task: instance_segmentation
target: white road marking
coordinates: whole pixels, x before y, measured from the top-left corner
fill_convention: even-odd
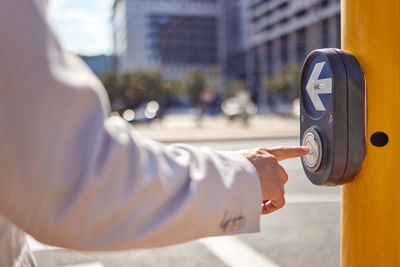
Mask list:
[[[257,266],[258,267],[279,267],[279,265],[269,259],[264,255],[260,254],[238,238],[233,236],[225,236],[221,237],[217,237],[200,239],[199,242],[201,243],[216,256],[229,267]],[[340,194],[330,193],[314,194],[316,193],[308,194],[302,193],[304,194],[287,194],[285,197],[287,203],[295,204],[296,203],[333,203],[340,202],[341,198]]]
[[[244,242],[238,238],[233,236],[225,236],[221,237],[217,237],[200,239],[199,242],[201,243],[216,256],[229,267],[245,267],[249,266],[266,267],[280,267],[276,263],[256,251]]]

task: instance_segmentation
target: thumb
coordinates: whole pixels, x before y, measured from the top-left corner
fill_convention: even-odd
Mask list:
[[[286,159],[299,157],[307,155],[310,151],[309,147],[305,146],[295,146],[291,147],[281,147],[269,148],[268,151],[271,154],[275,156],[278,161],[281,161]]]

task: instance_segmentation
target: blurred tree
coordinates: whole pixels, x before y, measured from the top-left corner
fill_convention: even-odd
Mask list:
[[[198,70],[188,71],[184,80],[165,80],[161,71],[157,70],[140,70],[129,73],[123,73],[119,74],[115,72],[109,72],[102,75],[101,79],[109,95],[114,110],[121,110],[127,108],[135,108],[143,103],[151,100],[155,100],[159,102],[161,108],[164,109],[176,102],[179,94],[187,93],[190,97],[193,105],[202,107],[204,100],[215,99],[215,92],[216,88],[219,84],[220,78],[218,71],[212,70],[205,74]]]
[[[215,93],[217,92],[222,83],[222,79],[221,77],[220,70],[217,68],[211,68],[211,69],[207,71],[205,75],[206,83],[206,90],[211,91]]]
[[[229,98],[234,97],[240,92],[243,91],[247,91],[247,89],[246,82],[243,80],[235,80],[231,82],[224,92],[224,94],[223,96],[225,100]]]
[[[183,82],[180,80],[167,80],[163,82],[163,90],[169,94],[172,95],[178,95],[184,92],[185,90]]]
[[[122,93],[121,86],[119,81],[119,77],[117,72],[105,72],[100,78],[108,94],[111,101],[112,103],[116,100],[121,98],[123,94]]]
[[[214,95],[215,100],[216,92],[221,83],[221,78],[218,69],[215,68],[210,70],[205,73],[199,70],[193,70],[186,73],[184,85],[184,89],[190,96],[193,106],[200,106],[205,103],[203,103],[202,96],[207,95]]]
[[[106,73],[102,75],[101,80],[109,95],[114,110],[123,109],[127,107],[135,108],[144,102],[155,100],[159,101],[161,98],[165,98],[165,95],[173,92],[174,91],[169,89],[172,85],[165,88],[163,76],[161,72],[157,70],[140,70],[130,73],[124,73],[120,74],[113,72]]]
[[[184,86],[182,81],[178,80],[165,80],[167,81],[163,81],[162,88],[162,89],[159,95],[156,99],[159,102],[160,106],[160,112],[162,116],[166,110],[166,109],[177,102],[178,102],[178,95],[182,94],[184,91]]]
[[[198,107],[201,103],[201,92],[207,88],[205,76],[204,75],[201,71],[197,70],[193,70],[186,73],[185,82],[184,84],[185,90],[190,96],[192,104]]]
[[[163,76],[161,72],[157,70],[139,70],[128,74],[123,75],[124,86],[124,96],[127,102],[133,107],[137,106],[144,102],[151,100],[157,100],[161,94],[163,90]]]
[[[281,71],[276,75],[265,80],[265,84],[268,91],[281,96],[288,100],[292,101],[299,96],[299,82],[301,70],[301,66],[297,64],[286,66],[282,67]]]

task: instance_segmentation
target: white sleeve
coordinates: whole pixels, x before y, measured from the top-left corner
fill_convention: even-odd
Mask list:
[[[183,145],[165,146],[137,135],[129,124],[118,117],[108,117],[109,101],[101,84],[85,65],[62,47],[31,0],[0,0],[0,211],[19,227],[42,242],[57,246],[81,250],[115,250],[163,246],[209,236],[252,232],[259,231],[259,220],[261,209],[261,190],[256,171],[247,159],[235,152],[220,152],[209,149],[197,149]]]

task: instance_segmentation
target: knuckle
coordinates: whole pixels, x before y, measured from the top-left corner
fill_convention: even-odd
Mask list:
[[[268,150],[267,149],[263,147],[259,147],[258,150],[258,152],[263,153],[267,152]]]
[[[284,197],[280,198],[282,199],[279,199],[275,205],[275,207],[279,209],[283,207],[284,207],[284,206],[286,202]]]
[[[283,172],[282,177],[283,175],[283,179],[285,183],[288,181],[288,174],[285,172]]]
[[[282,198],[281,205],[280,209],[281,208],[286,204],[286,202],[285,198]]]

